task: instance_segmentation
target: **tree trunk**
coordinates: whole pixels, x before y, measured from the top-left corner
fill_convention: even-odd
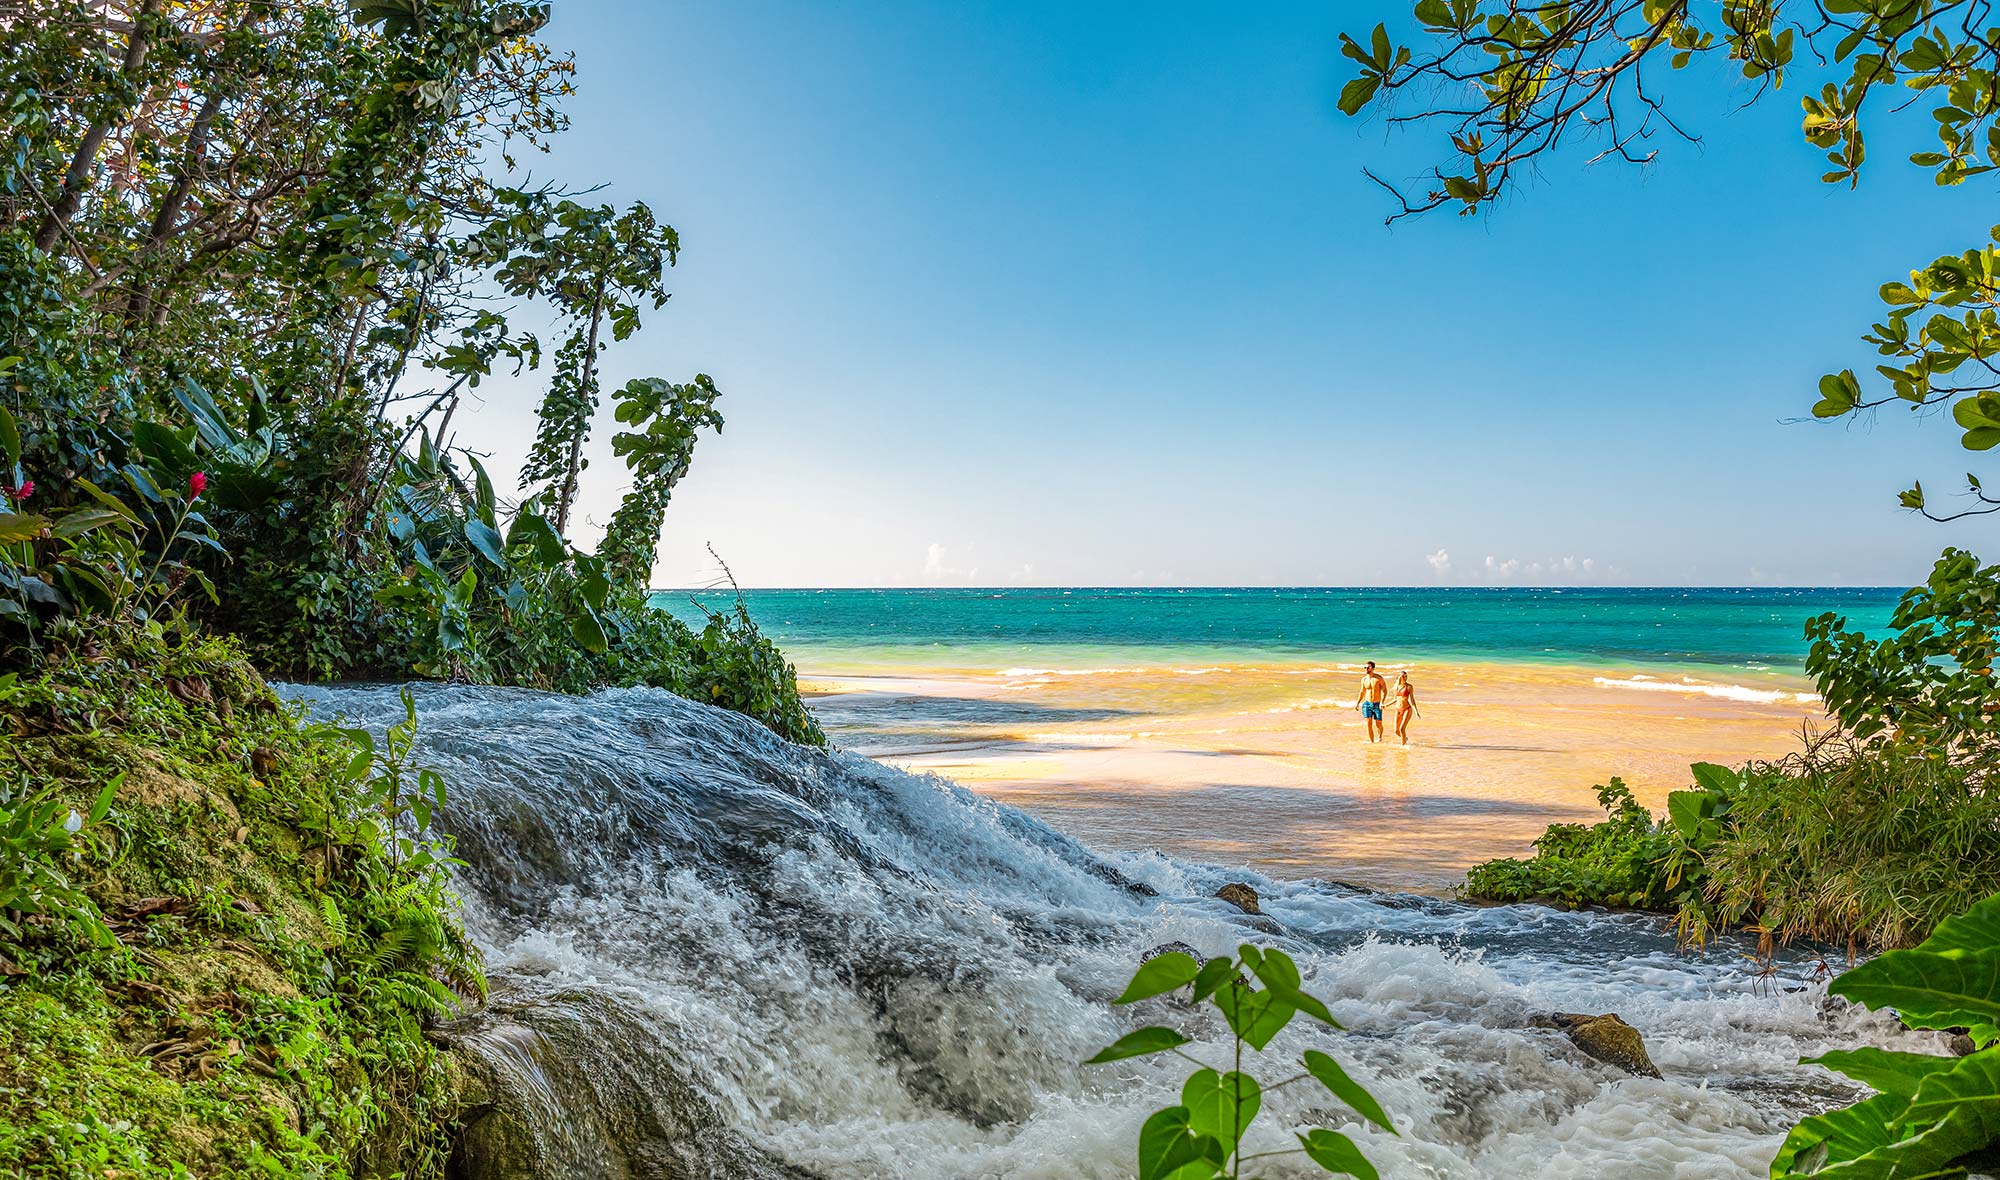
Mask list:
[[[593,302],[592,315],[582,367],[579,390],[585,405],[584,419],[576,425],[571,440],[564,482],[558,501],[555,527],[557,534],[565,537],[570,510],[577,488],[580,470],[581,450],[588,427],[590,409],[594,401],[593,386],[599,331],[603,312],[606,281],[600,277]]]
[[[219,86],[205,100],[193,123],[182,167],[168,191],[162,199],[140,251],[142,257],[155,251],[176,231],[180,215],[194,186],[197,174],[206,163],[206,147],[214,120],[226,99],[225,90]],[[136,327],[147,320],[147,306],[152,296],[152,285],[142,277],[128,296],[124,317],[127,327]]]
[[[65,175],[61,190],[46,214],[35,236],[35,245],[43,252],[49,251],[75,215],[103,142],[115,124],[109,120],[101,120],[90,127],[81,141]],[[158,15],[163,0],[146,0],[129,36],[122,71],[128,79],[136,75],[143,65],[150,43],[147,35],[149,18]]]

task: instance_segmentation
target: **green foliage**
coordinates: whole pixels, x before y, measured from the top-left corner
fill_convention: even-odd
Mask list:
[[[217,601],[214,587],[195,562],[202,550],[220,551],[213,528],[195,505],[207,486],[207,475],[197,469],[178,482],[159,468],[133,463],[116,470],[138,509],[88,480],[77,479],[75,489],[33,488],[54,505],[69,499],[75,506],[39,512],[24,510],[30,496],[17,490],[12,511],[0,511],[0,593],[0,645],[37,645],[37,633],[50,619],[95,616],[141,620],[161,614],[185,585],[199,586],[212,602]],[[0,406],[0,457],[15,469],[16,489],[33,487],[19,475],[18,431],[14,417]]]
[[[689,470],[697,433],[703,426],[720,431],[723,421],[713,405],[719,394],[708,375],[700,374],[688,385],[675,385],[656,378],[636,379],[621,390],[614,417],[634,429],[618,433],[613,440],[614,453],[624,459],[635,480],[611,521],[598,551],[616,588],[627,595],[645,592],[672,489]]]
[[[1794,757],[1745,767],[1713,834],[1699,849],[1703,872],[1701,891],[1680,897],[1681,930],[1690,938],[1746,926],[1781,941],[1800,937],[1861,947],[1904,947],[1924,938],[1939,922],[2000,889],[2000,803],[1978,784],[1973,772],[1900,742],[1856,743],[1831,736],[1816,740]]]
[[[1853,738],[1874,745],[1897,744],[1964,768],[1979,780],[2000,750],[2000,687],[1994,676],[1995,647],[2000,641],[2000,567],[1982,567],[1971,553],[1947,548],[1924,584],[1905,593],[1889,624],[1896,634],[1876,641],[1847,628],[1845,619],[1828,613],[1809,622],[1806,633],[1812,644],[1807,664],[1833,716]]]
[[[1136,1029],[1086,1062],[1097,1065],[1169,1051],[1197,1066],[1183,1087],[1181,1104],[1157,1111],[1142,1126],[1137,1147],[1138,1180],[1207,1180],[1240,1177],[1245,1162],[1301,1154],[1331,1173],[1375,1180],[1378,1173],[1351,1140],[1339,1131],[1315,1127],[1295,1136],[1298,1148],[1244,1153],[1243,1139],[1262,1108],[1265,1094],[1299,1082],[1317,1081],[1330,1095],[1388,1134],[1398,1134],[1378,1102],[1329,1056],[1314,1049],[1304,1052],[1295,1075],[1266,1088],[1242,1069],[1244,1045],[1260,1053],[1300,1012],[1331,1028],[1339,1028],[1322,1001],[1303,991],[1297,966],[1285,952],[1242,945],[1236,958],[1216,958],[1202,964],[1182,951],[1162,954],[1143,962],[1116,1003],[1128,1004],[1187,989],[1195,1005],[1211,1004],[1224,1018],[1233,1036],[1232,1066],[1225,1070],[1210,1067],[1181,1048],[1193,1042],[1175,1029],[1155,1026]]]
[[[1411,10],[1422,31],[1415,46],[1395,46],[1385,24],[1364,38],[1342,35],[1342,53],[1358,67],[1338,103],[1349,115],[1389,107],[1397,95],[1423,94],[1422,106],[1394,112],[1397,127],[1432,126],[1442,129],[1449,151],[1413,192],[1382,181],[1401,206],[1390,219],[1446,207],[1470,216],[1494,204],[1564,146],[1586,145],[1594,157],[1649,164],[1662,131],[1693,140],[1695,131],[1674,116],[1660,74],[1708,64],[1707,81],[1717,89],[1751,83],[1748,102],[1761,101],[1788,82],[1803,82],[1801,136],[1826,154],[1825,182],[1856,185],[1867,155],[1863,127],[1897,122],[1899,134],[1935,133],[1938,143],[1907,158],[1945,187],[2000,169],[2000,46],[1984,5],[1948,0],[1897,3],[1833,0],[1793,7],[1754,0],[1617,0],[1589,6],[1516,4],[1505,0],[1418,0]],[[1929,417],[1948,407],[1964,449],[1984,453],[2000,443],[2000,278],[2000,225],[1984,240],[1879,287],[1885,314],[1863,337],[1880,361],[1866,382],[1851,367],[1821,377],[1811,411],[1816,418],[1837,419],[1896,404]],[[1934,512],[1920,482],[1901,495],[1903,505],[1938,520],[2000,511],[1975,474],[1966,476],[1966,508]]]
[[[788,741],[824,746],[826,738],[798,692],[795,669],[769,639],[763,636],[740,599],[729,612],[711,612],[692,649],[684,687],[665,682],[660,684],[684,695],[756,718]]]
[[[1861,1180],[1866,1177],[1963,1175],[1968,1156],[2000,1144],[2000,1056],[1989,1048],[2000,1035],[2000,896],[1992,896],[1942,923],[1915,949],[1893,950],[1839,975],[1828,991],[1870,1008],[1891,1009],[1912,1029],[1954,1030],[1967,1025],[1977,1052],[1961,1057],[1931,1056],[1866,1047],[1810,1058],[1880,1092],[1873,1098],[1802,1121],[1786,1138],[1770,1170],[1774,1180],[1807,1176]]]
[[[1593,825],[1553,824],[1533,843],[1537,854],[1530,860],[1497,859],[1472,867],[1460,891],[1463,896],[1496,902],[1549,901],[1569,907],[1596,905],[1628,908],[1659,909],[1672,906],[1687,877],[1684,866],[1678,876],[1666,862],[1684,842],[1674,827],[1659,823],[1638,803],[1622,780],[1615,777],[1597,791],[1598,802],[1607,812],[1606,820]]]
[[[113,938],[90,898],[70,880],[70,870],[99,839],[124,775],[112,776],[84,813],[69,805],[52,787],[32,791],[24,779],[0,783],[0,951],[19,950],[24,922],[33,919],[65,925],[75,934],[100,945]],[[17,674],[0,675],[0,705],[6,705],[19,691]]]
[[[94,917],[95,932],[47,913],[22,915],[9,955],[19,970],[0,974],[0,1172],[43,1180],[113,1173],[148,1180],[196,1175],[442,1176],[458,1098],[441,1056],[424,1037],[424,1023],[483,989],[476,957],[452,918],[455,903],[438,849],[429,859],[382,837],[417,817],[384,813],[388,769],[335,730],[306,726],[268,691],[231,643],[183,636],[159,625],[89,619],[52,624],[44,666],[0,700],[0,764],[22,768],[15,792],[97,815],[61,855],[65,879]],[[99,768],[127,768],[107,790]]]
[[[642,310],[662,308],[679,237],[645,205],[583,205],[557,187],[523,188],[516,148],[543,147],[566,123],[553,104],[570,90],[571,62],[536,40],[547,6],[512,0],[125,4],[51,0],[0,27],[1,128],[10,147],[0,160],[0,652],[10,655],[59,614],[153,616],[170,604],[245,642],[258,665],[295,679],[457,677],[580,692],[614,684],[655,683],[774,718],[787,734],[817,735],[788,670],[751,629],[727,622],[703,637],[645,608],[643,592],[673,486],[688,471],[697,432],[720,424],[713,381],[635,380],[621,394],[617,448],[634,481],[597,554],[565,544],[597,399],[599,354],[640,329]],[[541,368],[542,342],[509,320],[526,299],[561,321],[526,479],[540,494],[505,506],[478,463],[450,446],[449,425],[462,397],[501,364]],[[205,494],[181,492],[199,474]]]

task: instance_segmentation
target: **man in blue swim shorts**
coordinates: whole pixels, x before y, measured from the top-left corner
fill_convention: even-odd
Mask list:
[[[1383,737],[1383,706],[1387,693],[1386,680],[1377,672],[1375,661],[1367,661],[1363,684],[1357,703],[1366,723],[1368,739],[1371,743],[1381,741]]]

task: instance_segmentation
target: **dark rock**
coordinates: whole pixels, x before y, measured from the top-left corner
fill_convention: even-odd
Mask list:
[[[1969,1035],[1963,1032],[1951,1034],[1947,1039],[1946,1044],[1947,1050],[1956,1056],[1965,1057],[1976,1051],[1977,1045]]]
[[[632,1180],[639,1176],[677,1180],[814,1180],[813,1174],[784,1163],[725,1125],[683,1060],[659,1050],[644,1028],[644,1017],[612,996],[581,989],[528,995],[518,990],[431,1032],[446,1049],[459,1086],[462,1115],[446,1170],[447,1180]]]
[[[1192,946],[1180,941],[1175,941],[1149,948],[1142,957],[1141,963],[1149,962],[1168,953],[1182,953],[1194,958],[1198,965],[1205,962],[1205,957]]]
[[[1248,914],[1257,915],[1261,914],[1258,896],[1253,888],[1245,884],[1231,882],[1221,887],[1214,896],[1234,905]]]
[[[1536,1018],[1531,1022],[1535,1026],[1561,1029],[1583,1053],[1636,1075],[1657,1078],[1662,1076],[1650,1059],[1641,1034],[1615,1014],[1554,1013]]]

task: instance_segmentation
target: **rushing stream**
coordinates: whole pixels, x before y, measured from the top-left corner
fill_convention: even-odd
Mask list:
[[[1285,1148],[1294,1129],[1327,1124],[1349,1132],[1388,1177],[1762,1177],[1784,1129],[1799,1116],[1855,1097],[1843,1081],[1798,1058],[1862,1042],[1936,1048],[1859,1010],[1828,1013],[1806,957],[1760,980],[1739,944],[1680,954],[1665,924],[1636,917],[1469,905],[1254,875],[1155,855],[1103,856],[1028,817],[942,780],[788,745],[748,720],[647,689],[568,697],[509,690],[433,687],[419,690],[420,760],[446,775],[468,927],[488,957],[494,1001],[448,1032],[489,1069],[507,1110],[551,1173],[589,1180],[642,1176],[1112,1179],[1132,1175],[1137,1128],[1150,1111],[1174,1101],[1188,1065],[1169,1055],[1088,1068],[1078,1063],[1131,1027],[1135,1015],[1107,1005],[1147,949],[1175,940],[1215,955],[1248,940],[1287,947],[1347,1032],[1293,1022],[1256,1068],[1267,1081],[1304,1047],[1325,1047],[1380,1098],[1403,1136],[1372,1131],[1307,1084],[1271,1094],[1245,1151]],[[1642,1032],[1664,1080],[1634,1077],[1591,1059],[1532,1018],[1552,1010],[1618,1013]],[[394,688],[289,689],[319,716],[378,726],[401,715]],[[1227,1030],[1163,1005],[1150,1016],[1184,1023],[1195,1054],[1220,1063]],[[1211,897],[1226,880],[1248,881],[1264,898],[1262,920]],[[1265,1177],[1315,1175],[1309,1166],[1274,1160]]]

